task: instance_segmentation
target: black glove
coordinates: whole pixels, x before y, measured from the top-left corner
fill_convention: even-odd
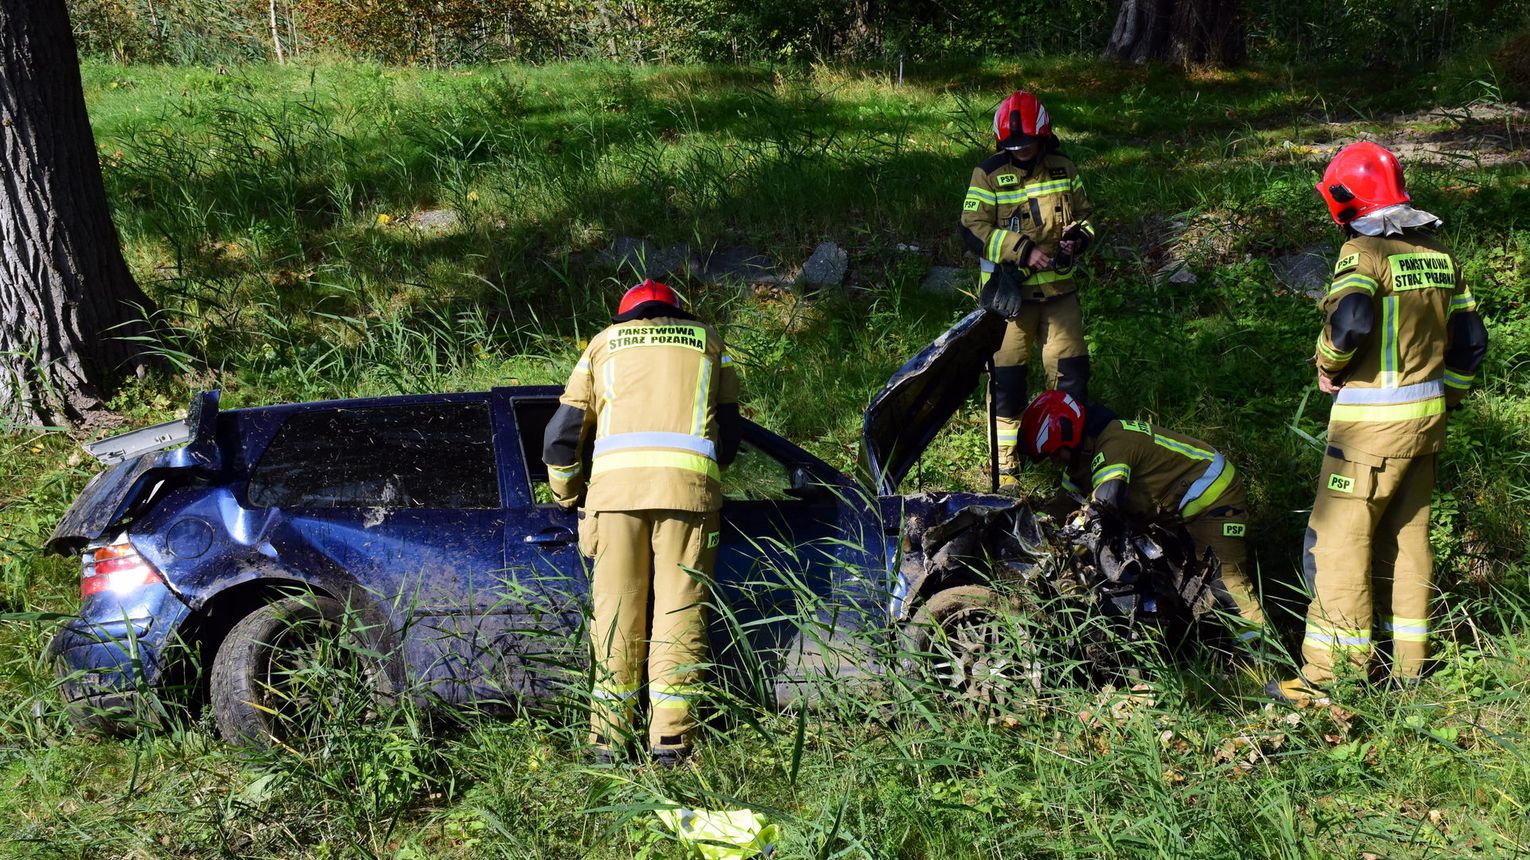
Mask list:
[[[1023,302],[1023,290],[1021,284],[1024,279],[1020,269],[1013,264],[1007,263],[1000,265],[990,276],[979,295],[979,306],[995,313],[1007,319],[1012,319],[1019,316]]]
[[[1080,223],[1075,223],[1066,229],[1061,238],[1066,241],[1072,242],[1074,247],[1072,258],[1076,258],[1084,253],[1092,242],[1091,236]]]

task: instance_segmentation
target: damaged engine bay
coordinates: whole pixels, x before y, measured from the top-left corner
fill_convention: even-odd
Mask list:
[[[922,671],[957,696],[990,704],[1013,704],[1063,682],[1106,683],[1133,675],[1144,647],[1170,654],[1219,628],[1214,619],[1220,566],[1212,552],[1197,558],[1190,537],[1180,527],[1135,529],[1119,513],[1081,506],[1081,500],[1062,495],[1041,506],[1025,499],[962,493],[924,493],[906,498],[904,540],[896,610],[906,632],[902,642],[905,669]]]

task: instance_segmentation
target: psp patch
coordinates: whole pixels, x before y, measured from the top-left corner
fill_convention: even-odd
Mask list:
[[[720,542],[720,532],[717,531],[707,532],[706,541],[706,549],[713,549],[717,548]]]
[[[1359,262],[1359,253],[1352,253],[1341,258],[1335,267],[1334,274],[1339,275],[1357,267]]]
[[[996,182],[998,186],[1015,186],[1019,185],[1019,177],[1014,174],[1001,174],[996,177]]]
[[[1150,423],[1145,421],[1129,420],[1121,420],[1121,427],[1125,430],[1151,435],[1152,433]]]
[[[1353,494],[1355,481],[1350,477],[1335,473],[1330,475],[1327,486],[1329,490],[1349,494]]]
[[[1101,452],[1096,454],[1091,463],[1091,470],[1098,470],[1105,462],[1105,455]]]
[[[979,200],[975,198],[969,198],[964,201],[963,207],[963,211],[968,212],[977,211],[980,207],[981,204]]]
[[[1246,524],[1238,523],[1225,523],[1223,527],[1223,536],[1239,538],[1245,537],[1246,533]]]

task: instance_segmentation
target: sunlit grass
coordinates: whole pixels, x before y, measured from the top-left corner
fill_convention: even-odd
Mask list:
[[[1189,75],[1072,60],[908,69],[900,87],[888,69],[508,66],[435,72],[334,65],[209,69],[85,66],[85,84],[116,219],[133,272],[163,309],[171,371],[126,384],[112,404],[132,427],[170,419],[198,389],[222,387],[228,405],[560,382],[633,276],[597,256],[619,235],[698,249],[748,244],[790,268],[826,239],[850,251],[851,284],[841,293],[758,292],[675,279],[697,310],[720,325],[743,371],[745,413],[843,469],[854,467],[863,406],[898,365],[967,310],[972,300],[918,290],[928,264],[972,266],[953,234],[958,200],[984,145],[992,103],[1014,85],[1041,90],[1098,206],[1103,238],[1084,296],[1098,394],[1118,408],[1207,439],[1237,462],[1256,506],[1255,552],[1268,588],[1292,584],[1317,458],[1289,425],[1311,381],[1304,362],[1319,320],[1310,300],[1275,286],[1266,258],[1339,241],[1311,190],[1324,145],[1392,130],[1388,116],[1477,97],[1410,87],[1372,94],[1345,76],[1280,69]],[[592,767],[578,756],[579,720],[466,718],[456,726],[424,733],[408,711],[383,727],[339,726],[330,759],[241,754],[212,739],[208,718],[120,742],[70,737],[39,656],[51,628],[40,618],[6,620],[0,638],[0,855],[37,856],[669,857],[678,850],[647,823],[657,802],[765,809],[784,825],[783,856],[903,857],[1126,856],[1511,856],[1526,852],[1530,768],[1517,739],[1529,730],[1530,634],[1523,511],[1530,502],[1527,402],[1530,170],[1463,162],[1409,166],[1418,202],[1445,217],[1494,337],[1482,393],[1454,421],[1432,528],[1451,628],[1441,672],[1417,692],[1360,691],[1336,711],[1284,713],[1237,699],[1254,688],[1202,660],[1153,670],[1153,700],[1072,684],[1051,692],[1049,707],[992,724],[914,689],[889,697],[847,692],[805,717],[738,700],[702,747],[703,769],[666,774]],[[38,546],[93,471],[61,434],[13,439],[0,453],[6,486],[0,518],[1,613],[73,612],[77,562],[42,556]],[[934,443],[917,474],[927,489],[984,489],[989,481],[982,395],[976,395]],[[1198,278],[1190,287],[1153,283],[1172,246]],[[343,765],[391,796],[382,807],[346,793]],[[417,230],[411,216],[444,207],[461,213],[449,230]],[[1300,426],[1320,431],[1324,408],[1314,397]],[[1190,230],[1177,246],[1165,225],[1177,218]]]

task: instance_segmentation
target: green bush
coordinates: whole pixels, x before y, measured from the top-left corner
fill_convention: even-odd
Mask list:
[[[561,0],[68,0],[82,53],[127,62],[218,63],[274,57],[270,17],[274,5],[277,35],[289,55],[320,49],[389,63],[440,66],[509,59],[539,61],[584,57],[632,62],[728,62],[917,61],[1099,53],[1108,39],[1120,4],[1114,0],[1024,0],[999,7],[980,0],[898,0],[833,3],[822,0],[629,0],[586,3]],[[1459,49],[1503,36],[1506,23],[1518,30],[1530,14],[1530,0],[1469,0],[1424,4],[1394,0],[1348,0],[1341,2],[1252,0],[1244,6],[1252,55],[1257,59],[1296,63],[1323,56],[1356,67],[1397,71],[1431,67]],[[1500,63],[1522,78],[1525,51],[1507,47]]]

